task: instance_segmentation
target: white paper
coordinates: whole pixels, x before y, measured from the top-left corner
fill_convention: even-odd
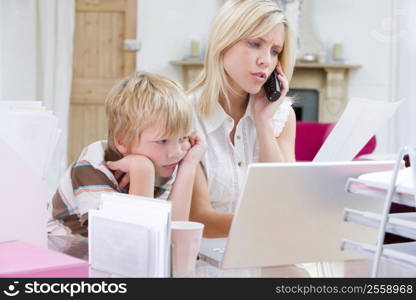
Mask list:
[[[363,182],[367,183],[372,186],[381,188],[385,188],[387,189],[390,185],[393,177],[394,171],[385,171],[379,172],[366,173],[359,176],[358,179]],[[395,183],[399,192],[406,192],[410,194],[414,194],[414,179],[413,168],[404,168],[398,171],[398,175]]]
[[[58,120],[51,111],[46,110],[42,105],[40,101],[2,101],[0,103],[0,136],[33,170],[40,178],[45,178],[46,172],[51,161],[50,159],[56,147],[59,138],[60,132],[58,128]]]
[[[93,268],[130,277],[165,277],[169,275],[170,222],[171,205],[168,201],[116,193],[104,193],[101,197],[100,210],[89,210],[89,244],[90,262]],[[113,259],[103,259],[107,255]],[[130,239],[127,245],[125,239]]]
[[[313,160],[315,162],[342,161],[351,161],[384,124],[393,116],[400,105],[402,101],[394,102],[379,101],[357,98],[352,98],[349,102],[343,114]]]

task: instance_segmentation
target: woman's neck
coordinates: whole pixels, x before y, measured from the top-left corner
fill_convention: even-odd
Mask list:
[[[231,93],[229,95],[230,107],[227,106],[225,100],[221,100],[221,104],[225,112],[229,115],[234,119],[235,123],[237,123],[245,113],[249,100],[249,94],[247,93],[241,93],[237,94]]]

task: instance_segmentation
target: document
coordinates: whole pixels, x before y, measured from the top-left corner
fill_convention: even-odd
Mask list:
[[[104,193],[101,199],[102,203],[98,210],[89,210],[89,257],[91,266],[95,269],[129,277],[168,277],[170,272],[169,264],[170,252],[170,223],[171,205],[168,201],[116,193]]]
[[[344,161],[351,161],[366,144],[387,121],[392,118],[400,105],[402,101],[392,102],[380,101],[358,98],[352,98],[349,102],[343,114],[313,160],[315,162]]]
[[[2,171],[0,174],[0,186],[2,193],[0,200],[0,225],[2,229],[0,231],[0,242],[11,240],[18,240],[43,247],[47,247],[47,213],[46,209],[47,201],[47,188],[46,184],[6,142],[0,137],[0,152]]]
[[[47,170],[50,164],[50,160],[56,148],[61,131],[58,127],[58,118],[45,108],[40,101],[2,101],[0,103],[0,136],[33,170],[40,178],[45,178]]]

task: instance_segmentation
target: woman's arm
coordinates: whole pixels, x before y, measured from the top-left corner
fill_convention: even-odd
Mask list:
[[[274,137],[274,127],[272,121],[269,121],[257,122],[256,129],[258,135],[260,152],[260,162],[291,162],[295,161],[295,151],[294,151],[296,131],[296,115],[291,107],[289,114],[288,119],[279,137]]]
[[[253,103],[253,108],[256,130],[259,141],[260,158],[260,162],[290,162],[295,161],[295,150],[294,152],[296,129],[296,117],[292,108],[290,109],[288,119],[279,137],[275,137],[273,117],[279,107],[283,102],[289,89],[288,79],[283,72],[279,63],[275,70],[278,72],[278,78],[281,85],[281,96],[276,102],[270,102],[266,97],[263,89],[257,94]]]
[[[209,198],[207,181],[201,165],[199,164],[196,170],[195,179],[193,189],[191,208],[190,213],[190,220],[202,223],[205,225],[204,232],[204,237],[211,238],[227,237],[231,226],[233,215],[229,213],[219,212],[215,211],[210,202]]]
[[[169,199],[172,203],[172,221],[187,221],[189,218],[193,185],[192,184],[195,178],[195,170],[196,166],[192,166],[191,164],[180,164],[178,172],[176,178],[169,196]]]
[[[286,162],[295,162],[295,150],[296,128],[296,116],[293,108],[290,108],[288,119],[279,137],[275,138],[277,141]]]

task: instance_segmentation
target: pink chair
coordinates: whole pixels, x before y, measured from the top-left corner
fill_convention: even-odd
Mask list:
[[[304,122],[298,121],[296,127],[296,134],[295,153],[297,161],[312,161],[315,156],[335,125],[335,123]],[[374,135],[369,141],[357,155],[355,159],[364,154],[369,154],[373,152],[376,146],[376,138]]]

